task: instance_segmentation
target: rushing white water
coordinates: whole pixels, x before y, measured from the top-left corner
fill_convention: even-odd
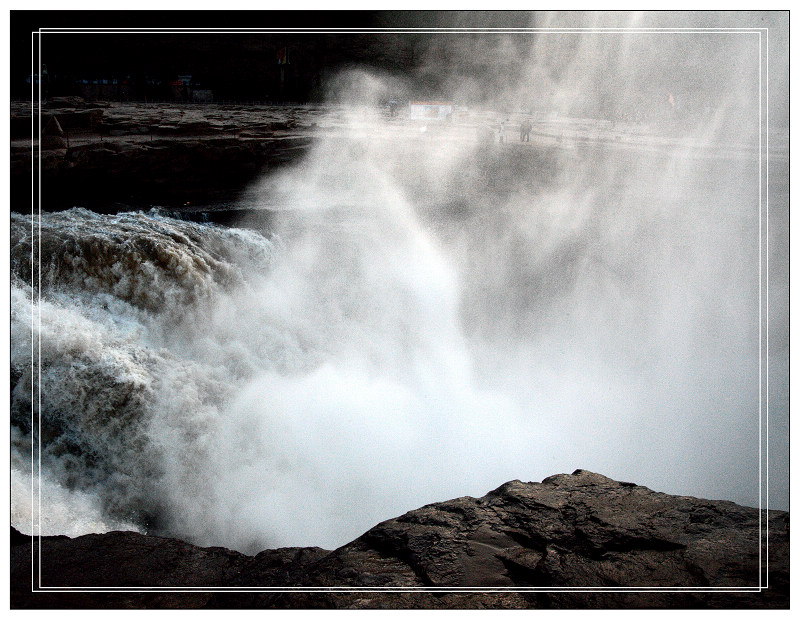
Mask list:
[[[59,531],[52,509],[91,497],[99,513],[83,519],[89,532],[102,520],[129,520],[141,528],[253,550],[274,543],[340,542],[375,520],[419,501],[438,497],[433,488],[456,492],[471,473],[458,463],[460,451],[481,452],[482,429],[489,427],[494,413],[515,408],[503,395],[483,393],[471,386],[468,350],[458,328],[457,281],[439,251],[410,218],[397,217],[395,204],[389,213],[324,221],[291,239],[291,247],[277,250],[275,242],[244,230],[212,228],[140,213],[106,217],[78,209],[42,217],[43,299],[32,304],[27,287],[16,278],[13,297],[14,371],[19,377],[14,392],[15,505],[24,507],[28,472],[23,468],[30,438],[30,313],[35,313],[34,332],[41,345],[42,395],[41,421],[46,495],[42,517],[45,534]],[[29,268],[29,219],[13,216],[14,268],[23,275]],[[491,471],[497,456],[483,457]],[[395,483],[375,485],[378,477]]]
[[[759,178],[756,104],[750,88],[726,95],[696,128],[626,124],[615,128],[588,118],[541,125],[540,145],[487,145],[477,139],[479,125],[504,120],[505,114],[449,126],[409,127],[357,108],[340,136],[319,140],[303,160],[253,186],[248,200],[282,209],[269,232],[194,224],[148,212],[106,216],[79,209],[32,218],[12,215],[12,523],[27,532],[39,517],[43,533],[80,533],[125,527],[253,552],[274,545],[342,545],[378,522],[423,504],[465,494],[480,495],[510,479],[534,480],[582,467],[663,490],[759,505]],[[620,49],[596,36],[565,66],[561,84],[548,83],[556,109],[574,101],[564,96],[590,82]],[[31,294],[31,231],[41,238],[41,294]],[[42,514],[37,516],[39,472],[31,467],[31,441],[42,439]],[[355,76],[360,103],[372,104],[379,80]],[[31,387],[41,369],[41,408],[31,406]],[[526,69],[534,83],[553,69],[536,63]],[[625,44],[642,54],[651,40],[625,36]],[[31,336],[42,351],[31,367]]]
[[[679,492],[724,496],[754,504],[755,460],[757,424],[757,303],[753,278],[742,277],[754,256],[742,250],[754,225],[741,187],[725,190],[737,199],[699,203],[683,189],[679,204],[691,210],[691,225],[664,187],[642,193],[626,182],[608,199],[594,183],[562,189],[555,183],[534,196],[515,194],[502,208],[488,208],[477,199],[473,215],[433,216],[407,199],[415,192],[373,163],[370,140],[356,141],[353,157],[333,159],[319,153],[269,184],[294,188],[305,203],[287,211],[270,234],[194,224],[143,212],[104,217],[78,208],[41,219],[41,302],[25,282],[30,269],[30,217],[12,216],[13,437],[15,525],[30,530],[30,428],[30,324],[41,348],[41,416],[43,533],[78,533],[123,526],[251,551],[277,545],[337,546],[381,520],[428,502],[465,494],[481,494],[511,478],[535,479],[581,466]],[[327,185],[344,174],[366,186],[361,199],[351,185]],[[632,165],[629,178],[669,181]],[[571,175],[586,162],[576,159]]]

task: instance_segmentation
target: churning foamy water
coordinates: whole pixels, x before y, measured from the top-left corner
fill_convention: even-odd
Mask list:
[[[439,488],[451,494],[476,477],[470,455],[481,454],[481,469],[498,470],[501,457],[482,445],[496,417],[517,409],[506,396],[473,387],[467,343],[458,328],[458,278],[432,239],[396,204],[368,213],[323,212],[285,242],[247,230],[216,228],[143,213],[103,216],[79,209],[41,217],[42,300],[29,291],[31,219],[13,215],[13,446],[17,526],[25,528],[29,498],[31,419],[42,425],[42,527],[46,534],[64,531],[58,515],[70,513],[70,533],[126,526],[253,550],[272,544],[340,543],[378,519],[439,496]],[[30,325],[41,352],[41,407],[31,408]],[[506,474],[478,478],[483,487]],[[521,439],[510,435],[502,453]]]
[[[11,218],[12,523],[24,531],[69,535],[126,528],[252,552],[280,545],[340,546],[380,521],[433,501],[484,493],[511,479],[535,480],[581,467],[669,492],[759,504],[760,144],[757,84],[759,49],[745,46],[738,75],[726,82],[727,51],[710,64],[718,98],[698,99],[694,116],[613,125],[588,119],[537,117],[536,144],[487,144],[479,139],[486,125],[515,127],[522,117],[486,114],[452,125],[410,125],[375,114],[379,79],[354,76],[364,108],[342,107],[337,137],[320,138],[304,159],[254,185],[246,200],[277,211],[270,230],[203,225],[165,217],[156,211],[103,215],[80,209]],[[621,111],[653,99],[635,81],[663,74],[656,48],[633,74],[622,69],[649,50],[656,38],[627,36],[630,53],[598,34],[556,69],[548,68],[548,34],[536,39],[534,63],[521,62],[519,79],[565,115],[578,92],[607,81],[612,68]],[[691,58],[705,58],[718,40],[711,32]],[[682,63],[683,34],[667,61]]]
[[[12,215],[12,481],[15,525],[29,532],[33,515],[46,535],[130,528],[250,551],[281,545],[342,545],[375,523],[431,501],[485,492],[511,478],[535,479],[582,466],[669,490],[756,502],[757,435],[757,296],[751,275],[754,217],[742,186],[721,188],[713,202],[695,200],[692,174],[672,169],[687,185],[666,193],[668,178],[627,163],[634,185],[616,175],[614,193],[599,192],[596,180],[564,188],[556,182],[533,193],[514,193],[503,205],[486,205],[478,195],[468,211],[446,216],[413,204],[414,188],[375,165],[367,140],[347,159],[316,156],[268,183],[295,188],[305,203],[284,212],[270,232],[212,226],[171,219],[154,212],[101,215],[81,209],[45,214],[32,226],[30,216]],[[341,179],[339,165],[368,189],[362,197],[325,179]],[[41,271],[41,295],[31,289],[31,230],[35,263]],[[31,464],[31,441],[41,442],[41,479]],[[41,401],[31,406],[32,384],[41,380]],[[569,166],[572,178],[587,163],[579,157]],[[36,353],[32,376],[31,335]]]

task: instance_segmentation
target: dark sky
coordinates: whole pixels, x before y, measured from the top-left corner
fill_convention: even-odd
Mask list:
[[[424,35],[403,34],[268,34],[264,33],[196,34],[185,31],[192,28],[282,29],[299,28],[335,29],[384,28],[529,26],[534,16],[530,13],[504,12],[407,12],[325,11],[292,12],[272,11],[110,12],[76,11],[55,12],[13,11],[12,16],[12,94],[25,90],[24,82],[31,72],[31,33],[41,28],[123,29],[127,28],[180,29],[181,33],[106,33],[94,32],[46,33],[41,37],[42,60],[51,76],[91,79],[99,77],[145,76],[165,80],[188,74],[208,88],[235,96],[263,96],[264,84],[279,78],[275,52],[283,47],[289,47],[291,65],[286,68],[287,76],[297,87],[299,97],[308,96],[312,87],[321,81],[323,75],[348,65],[364,65],[412,75],[423,56],[420,49],[427,44]]]
[[[586,57],[582,34],[543,37],[541,46],[531,32],[504,36],[494,33],[374,33],[377,28],[448,28],[644,26],[708,27],[771,27],[771,80],[780,82],[770,92],[773,118],[789,118],[783,86],[787,79],[782,59],[788,36],[778,13],[685,12],[681,13],[480,12],[256,11],[11,11],[11,96],[27,98],[31,92],[25,81],[32,67],[32,33],[40,28],[91,29],[180,29],[182,33],[136,32],[92,32],[46,33],[41,37],[42,59],[50,74],[71,79],[120,78],[172,80],[187,74],[221,99],[270,99],[282,74],[275,57],[277,50],[287,46],[291,65],[284,68],[287,96],[294,101],[320,100],[324,95],[322,86],[336,70],[353,65],[368,66],[402,78],[414,95],[451,97],[471,84],[467,98],[474,101],[497,92],[508,92],[529,78],[537,88],[542,82],[528,70],[535,63],[547,73],[542,77],[562,84],[573,74],[596,61]],[[595,84],[582,84],[582,91],[595,98],[591,105],[614,108],[609,102],[623,87],[640,92],[650,100],[665,93],[708,93],[712,102],[721,98],[715,94],[736,83],[749,84],[750,64],[743,64],[738,53],[739,35],[716,36],[705,34],[687,38],[676,35],[673,43],[656,52],[639,50],[613,71],[597,70]],[[285,30],[279,33],[188,33],[186,29],[220,28]],[[593,47],[610,62],[622,59],[624,51],[597,44]],[[328,33],[290,33],[289,28],[323,29]],[[352,29],[349,34],[330,34],[336,28]],[[372,29],[372,33],[352,33],[358,29]],[[621,46],[625,37],[613,37]],[[539,100],[549,92],[537,93]]]

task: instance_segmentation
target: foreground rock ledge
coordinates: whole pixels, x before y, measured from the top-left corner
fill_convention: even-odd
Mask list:
[[[579,469],[571,475],[555,475],[539,483],[509,482],[481,498],[466,497],[429,505],[377,525],[356,540],[331,552],[316,547],[266,550],[253,557],[219,547],[200,548],[181,541],[124,532],[79,537],[42,537],[41,570],[43,586],[81,588],[204,587],[203,591],[63,592],[31,592],[31,558],[39,542],[12,530],[11,567],[11,607],[78,608],[103,607],[162,608],[596,608],[789,608],[788,512],[762,511],[728,502],[669,495]],[[267,592],[206,590],[215,587],[267,587],[354,588],[351,592]],[[595,589],[589,592],[559,591],[559,587]],[[754,592],[715,590],[715,588],[755,588]],[[767,572],[765,531],[769,529],[769,563]],[[651,588],[647,591],[623,591],[633,587]],[[460,586],[480,591],[457,591]],[[770,587],[758,591],[759,582]]]

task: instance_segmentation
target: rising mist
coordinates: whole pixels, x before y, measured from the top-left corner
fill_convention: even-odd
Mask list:
[[[666,492],[759,504],[761,211],[759,48],[753,33],[549,32],[504,35],[430,35],[413,76],[354,67],[330,81],[331,108],[308,155],[250,186],[241,202],[277,212],[270,230],[225,232],[146,213],[104,220],[75,211],[47,227],[53,233],[52,294],[39,310],[54,323],[45,352],[53,411],[92,411],[91,420],[54,423],[59,449],[48,450],[46,479],[59,503],[72,501],[111,527],[128,526],[252,552],[271,546],[344,544],[375,523],[427,503],[461,495],[481,495],[510,479],[535,480],[581,467]],[[387,116],[385,101],[409,95],[424,75],[458,105],[452,121],[415,121]],[[23,282],[16,298],[20,360],[31,347],[21,329],[31,321]],[[124,415],[112,424],[102,402],[125,384]],[[533,118],[538,143],[519,143],[518,125]],[[771,507],[786,507],[789,493],[781,486]],[[23,423],[14,444],[23,455],[27,440]],[[24,280],[26,251],[20,246],[18,276]],[[496,143],[499,123],[507,127],[506,144]],[[132,254],[125,235],[142,240]],[[109,270],[92,271],[99,256]],[[631,15],[629,27],[647,18]]]

